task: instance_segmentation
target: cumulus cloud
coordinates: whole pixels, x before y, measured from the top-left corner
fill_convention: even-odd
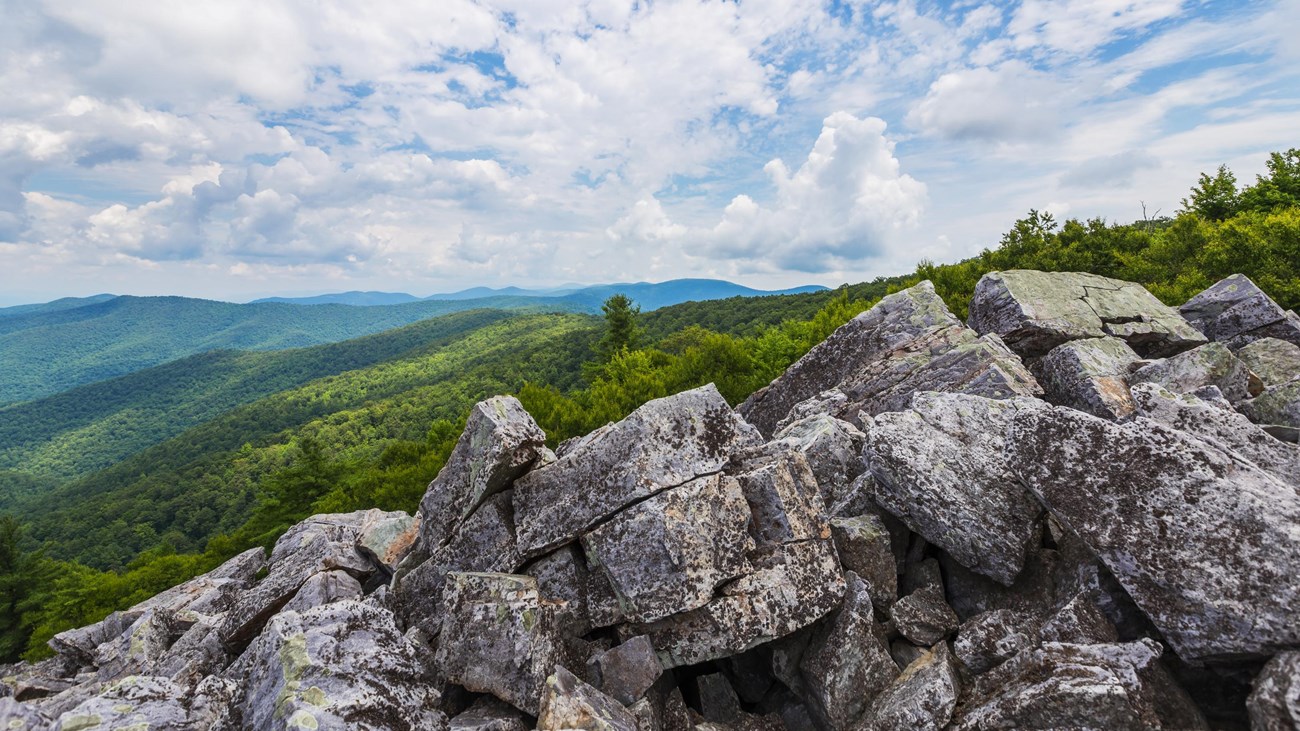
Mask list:
[[[1069,92],[1058,80],[1019,61],[1011,61],[994,68],[982,67],[947,73],[936,79],[908,116],[908,121],[928,134],[959,140],[1007,142],[1042,139],[1060,131],[1064,107],[1069,101]]]

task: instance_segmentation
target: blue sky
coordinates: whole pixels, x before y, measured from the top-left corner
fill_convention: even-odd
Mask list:
[[[1300,1],[1027,0],[1018,3],[761,0],[732,2],[394,0],[377,5],[289,0],[160,1],[20,0],[0,7],[0,305],[101,292],[190,295],[239,300],[270,294],[375,289],[428,293],[476,285],[545,285],[711,275],[762,287],[854,281],[910,270],[919,258],[952,261],[984,249],[1030,208],[1124,222],[1151,211],[1173,212],[1199,173],[1226,162],[1245,180],[1262,170],[1266,153],[1300,145]]]

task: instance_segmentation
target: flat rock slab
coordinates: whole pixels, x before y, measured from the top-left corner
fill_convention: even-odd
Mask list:
[[[1244,275],[1235,274],[1220,281],[1195,296],[1179,308],[1180,313],[1195,327],[1212,340],[1220,342],[1235,350],[1256,340],[1271,337],[1300,344],[1300,318],[1293,312],[1286,312]]]
[[[216,719],[215,709],[209,708],[197,697],[169,679],[149,676],[129,676],[109,685],[97,695],[82,702],[73,709],[62,713],[54,726],[40,728],[98,731],[141,729],[164,731],[186,731],[197,728],[208,728]]]
[[[701,476],[721,471],[736,448],[758,444],[759,434],[736,415],[712,384],[646,403],[622,421],[594,433],[563,453],[555,463],[534,470],[515,482],[515,517],[521,553],[528,559],[576,539],[594,525],[632,503]]]
[[[1128,385],[1129,366],[1141,359],[1122,339],[1111,337],[1074,340],[1061,344],[1050,351],[1035,365],[1035,373],[1044,390],[1046,399],[1055,404],[1067,406],[1104,418],[1119,419],[1132,413],[1133,407]]]
[[[1262,384],[1254,377],[1249,368],[1224,345],[1217,342],[1211,342],[1193,349],[1147,365],[1133,372],[1129,378],[1130,384],[1145,383],[1155,383],[1177,393],[1190,393],[1209,386],[1215,386],[1230,403],[1238,403],[1258,394],[1262,389]]]
[[[746,450],[731,466],[731,472],[735,474],[750,510],[749,531],[757,545],[762,546],[802,540],[830,538],[830,533],[818,483],[803,452],[785,441],[774,441],[755,451]]]
[[[440,635],[436,658],[437,667],[448,680],[474,692],[491,694],[532,715],[538,714],[547,679],[563,655],[556,620],[556,604],[541,597],[536,580],[528,576],[493,573],[450,573],[448,577],[445,621]]]
[[[446,464],[427,488],[419,510],[421,525],[416,551],[427,556],[450,539],[457,525],[475,511],[482,502],[492,495],[505,489],[532,466],[545,449],[545,434],[515,397],[497,396],[479,403],[472,409],[465,428]]]
[[[985,274],[978,283],[969,306],[969,325],[980,333],[997,333],[1014,352],[1026,358],[1039,358],[1066,341],[1111,336],[1124,340],[1142,357],[1164,357],[1206,342],[1206,337],[1175,311],[1162,303],[1140,285],[1086,273],[1010,270]]]
[[[908,411],[882,414],[867,428],[868,444],[863,453],[876,482],[875,501],[915,531],[972,570],[1009,585],[1022,568],[1036,532],[1042,508],[1017,480],[1004,457],[1007,430],[1017,414],[1050,408],[1041,401],[1026,399],[998,400],[960,394],[917,393]]]
[[[1300,345],[1275,338],[1261,338],[1239,349],[1235,354],[1259,378],[1266,387],[1281,385],[1300,378]]]
[[[1066,528],[1079,537],[1109,569],[1186,662],[1268,655],[1300,644],[1300,587],[1294,579],[1300,572],[1300,500],[1296,490],[1256,466],[1163,424],[1142,417],[1118,425],[1070,409],[1057,407],[1020,413],[1012,424],[1009,454],[1025,484]]]
[[[390,613],[360,601],[340,601],[301,613],[285,612],[278,614],[225,676],[241,684],[243,698],[238,706],[245,728],[303,728],[413,731],[428,728],[445,728],[446,720],[436,708],[440,697],[417,657],[417,651],[398,630]]]
[[[750,509],[738,480],[717,474],[696,479],[655,495],[620,512],[582,538],[589,565],[605,574],[619,601],[624,616],[630,621],[647,622],[703,606],[713,597],[716,586],[751,570],[745,554],[753,545],[748,535]]]

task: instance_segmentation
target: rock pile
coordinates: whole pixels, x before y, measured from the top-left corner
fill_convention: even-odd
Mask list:
[[[1280,309],[1240,276],[1216,285],[1176,312],[1134,285],[1089,275],[1014,271],[986,275],[972,300],[969,327],[951,315],[928,282],[890,296],[843,327],[735,411],[711,385],[648,403],[622,421],[548,450],[542,431],[514,398],[480,402],[416,516],[376,511],[316,516],[286,532],[267,558],[260,549],[90,627],[57,635],[53,660],[6,669],[0,727],[32,729],[598,729],[623,731],[694,729],[1295,728],[1300,716],[1300,446],[1284,441],[1299,426],[1300,350]]]

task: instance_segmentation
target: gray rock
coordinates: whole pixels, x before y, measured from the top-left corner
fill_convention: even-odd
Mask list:
[[[362,594],[362,586],[352,575],[344,571],[328,571],[313,575],[302,585],[294,596],[280,611],[304,612],[318,606],[346,599],[360,599]]]
[[[1132,373],[1129,378],[1130,384],[1155,383],[1177,393],[1188,393],[1207,386],[1215,386],[1230,403],[1237,403],[1258,394],[1261,385],[1257,383],[1252,389],[1251,371],[1224,344],[1212,342],[1143,367]]]
[[[1140,285],[1086,273],[1010,270],[985,274],[978,283],[969,306],[969,325],[980,333],[997,333],[1016,352],[1026,358],[1040,357],[1066,341],[1111,336],[1125,340],[1142,357],[1164,357],[1206,342],[1206,337],[1192,327],[1174,310],[1163,304]]]
[[[52,731],[55,720],[38,708],[29,704],[19,702],[11,698],[0,698],[0,728],[12,731]]]
[[[700,608],[646,625],[631,625],[627,631],[632,634],[649,634],[664,668],[689,665],[740,653],[758,645],[787,635],[816,621],[839,605],[845,587],[831,541],[809,540],[773,547],[771,554],[756,560],[756,571],[722,586],[721,595]]]
[[[283,612],[276,615],[236,663],[227,669],[226,677],[237,682],[242,689],[239,709],[245,728],[300,728],[376,730],[446,729],[446,719],[436,708],[440,698],[419,660],[416,648],[399,632],[390,613],[359,601],[343,600],[302,612]]]
[[[1238,409],[1254,422],[1266,425],[1273,425],[1293,429],[1300,429],[1300,378],[1285,384],[1269,388],[1256,398],[1238,404]]]
[[[865,582],[873,604],[887,609],[897,600],[898,588],[895,556],[892,551],[890,534],[880,517],[871,513],[849,518],[834,518],[830,521],[834,542],[841,564],[845,570],[854,572]]]
[[[579,679],[561,666],[556,666],[554,674],[546,678],[537,727],[539,731],[559,730],[588,731],[638,731],[635,717],[620,704]]]
[[[198,684],[204,677],[219,674],[232,659],[218,635],[219,618],[204,619],[196,623],[182,634],[157,661],[153,674],[168,677],[180,684],[191,687]]]
[[[357,543],[361,551],[389,573],[393,573],[404,558],[413,548],[420,534],[421,520],[399,511],[388,512],[368,511],[367,519],[359,526]]]
[[[789,444],[804,454],[815,478],[824,504],[833,505],[844,500],[853,481],[866,470],[860,455],[866,438],[862,431],[845,421],[826,415],[816,415],[795,422],[779,430],[774,439]]]
[[[839,413],[847,403],[847,396],[837,388],[832,388],[810,397],[794,405],[785,418],[778,422],[774,432],[780,433],[792,424],[810,417]]]
[[[98,680],[110,681],[129,675],[147,675],[167,651],[178,631],[173,620],[173,615],[157,609],[151,609],[144,612],[121,636],[101,644],[96,650],[94,665],[98,671]]]
[[[944,639],[958,628],[959,622],[957,615],[945,601],[942,588],[930,586],[915,591],[897,601],[891,609],[891,615],[895,626],[901,635],[919,646],[932,646]]]
[[[700,701],[701,713],[706,721],[719,724],[731,724],[740,719],[743,713],[738,695],[725,676],[720,673],[712,673],[696,677],[696,694]]]
[[[733,461],[732,470],[736,476],[751,513],[749,531],[758,547],[801,540],[830,538],[830,532],[817,482],[803,453],[784,442],[772,442],[758,450],[745,450]]]
[[[655,495],[619,513],[582,538],[589,565],[605,573],[618,598],[624,617],[635,622],[647,622],[701,607],[713,597],[715,586],[746,573],[751,568],[744,555],[752,545],[747,534],[750,516],[748,503],[737,479],[712,474]]]
[[[1247,703],[1252,729],[1256,731],[1286,731],[1300,727],[1300,652],[1290,651],[1277,654],[1271,659],[1256,678]]]
[[[1037,532],[1041,507],[1012,474],[1004,456],[1006,431],[1016,414],[1049,408],[1040,401],[1025,399],[998,400],[959,394],[918,393],[913,399],[910,411],[879,415],[868,429],[868,444],[863,453],[876,482],[876,502],[903,521],[910,528],[972,570],[1009,585],[1021,569]]]
[[[1271,337],[1300,344],[1300,319],[1293,313],[1285,311],[1266,295],[1247,276],[1235,274],[1218,282],[1194,297],[1178,309],[1182,315],[1195,327],[1212,340],[1220,342],[1235,350],[1258,339]]]
[[[206,728],[215,720],[200,703],[198,709],[192,708],[192,701],[185,690],[168,679],[148,676],[127,676],[107,686],[98,694],[59,716],[56,728],[81,731],[96,731],[148,729],[152,731],[186,731],[197,728]]]
[[[872,731],[901,731],[908,729],[935,731],[946,728],[956,707],[961,689],[956,667],[946,642],[937,646],[914,661],[877,697],[860,728]]]
[[[1293,488],[1250,463],[1160,423],[1140,417],[1120,425],[1060,407],[1018,414],[1011,428],[1011,460],[1018,464],[1021,478],[1065,527],[1083,540],[1157,626],[1182,659],[1195,663],[1212,659],[1268,654],[1300,644],[1300,616],[1294,610],[1300,595],[1294,576],[1300,561],[1300,539],[1294,528],[1300,521],[1300,494]]]
[[[457,525],[471,515],[487,498],[505,489],[532,466],[544,450],[545,434],[514,397],[497,396],[476,404],[468,418],[466,426],[446,464],[429,486],[420,504],[420,532],[415,555],[428,555],[450,539]]]
[[[568,633],[574,636],[586,635],[593,627],[588,604],[588,569],[581,550],[577,544],[569,544],[532,561],[520,572],[537,579],[542,597],[566,603],[558,611],[558,620]],[[616,603],[612,588],[604,577],[600,577],[609,597]],[[618,622],[617,617],[609,623]]]
[[[971,694],[953,723],[953,729],[968,730],[996,728],[1077,729],[1150,729],[1163,728],[1152,675],[1159,670],[1160,647],[1150,639],[1134,643],[1087,645],[1047,643],[1040,649],[1025,651],[976,679]]]
[[[1174,428],[1207,442],[1221,450],[1246,459],[1285,482],[1300,488],[1300,446],[1279,441],[1239,413],[1217,407],[1192,394],[1176,395],[1154,384],[1139,384],[1132,391],[1138,414]]]
[[[996,397],[1040,394],[1040,388],[1022,364],[996,337],[980,338],[954,318],[928,281],[887,297],[834,332],[768,386],[752,395],[738,410],[765,435],[772,435],[797,404],[837,387],[847,398],[837,405],[831,415],[854,422],[859,411],[875,414],[904,407],[914,391],[954,391]]]
[[[1051,613],[1057,604],[1056,574],[1061,559],[1055,550],[1043,549],[1030,555],[1023,569],[1011,586],[1006,586],[971,571],[946,554],[940,554],[939,560],[945,579],[945,597],[960,619],[966,621],[981,613],[1002,609],[1043,617]]]
[[[534,470],[516,481],[514,497],[516,525],[521,552],[527,559],[572,541],[592,526],[630,504],[668,488],[684,484],[697,477],[721,471],[735,448],[757,444],[758,434],[740,419],[712,385],[649,402],[620,422],[591,435],[551,464]]]
[[[1103,418],[1118,419],[1133,413],[1133,405],[1129,394],[1128,381],[1129,366],[1139,360],[1139,356],[1121,338],[1103,337],[1068,341],[1052,349],[1035,365],[1035,373],[1045,392],[1045,398],[1052,403],[1071,407]]]
[[[995,610],[975,616],[963,623],[960,627],[953,645],[954,652],[965,668],[973,675],[985,673],[1027,649],[1037,646],[1040,640],[1038,621],[1030,615],[1009,610]]]
[[[1280,385],[1300,378],[1300,345],[1275,338],[1261,338],[1239,349],[1235,355],[1259,378],[1265,387]]]
[[[448,680],[474,692],[489,693],[532,715],[538,715],[548,677],[562,658],[563,649],[556,625],[556,604],[541,597],[536,580],[528,576],[493,573],[450,573],[444,598],[447,608],[436,656],[437,667]]]
[[[588,663],[594,685],[604,693],[626,706],[630,706],[637,702],[663,674],[663,668],[648,637],[638,635],[591,659]]]
[[[448,731],[530,731],[532,726],[521,711],[493,697],[484,696],[477,699],[470,708],[451,719]]]
[[[1118,631],[1112,622],[1107,618],[1089,592],[1080,592],[1051,616],[1041,627],[1041,636],[1044,642],[1057,642],[1081,644],[1098,644],[1113,643],[1119,640]]]
[[[809,706],[815,706],[821,719],[831,728],[852,728],[870,706],[876,695],[889,685],[898,674],[898,669],[891,656],[882,631],[874,621],[872,603],[865,584],[852,572],[846,575],[847,590],[842,606],[814,631],[798,665],[809,697]]]

